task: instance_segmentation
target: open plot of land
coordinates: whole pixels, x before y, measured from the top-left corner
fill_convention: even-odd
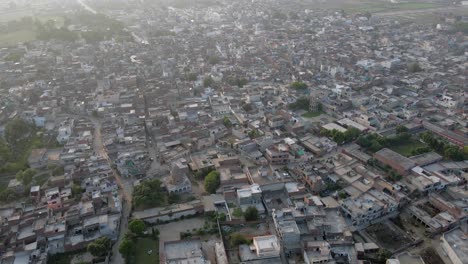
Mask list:
[[[187,230],[191,231],[194,229],[202,228],[205,223],[205,219],[202,217],[195,217],[197,218],[192,218],[161,225],[156,226],[160,232],[160,238],[161,244],[163,241],[167,241],[180,240],[180,232],[186,232]],[[151,231],[151,228],[148,229]]]
[[[137,240],[136,247],[135,263],[158,263],[159,261],[159,253],[158,255],[159,246],[158,241],[148,238],[141,238]]]
[[[26,42],[34,40],[36,37],[35,33],[31,30],[21,30],[15,32],[4,34],[0,34],[0,46],[16,45],[19,42]]]
[[[369,236],[373,239],[373,241],[381,247],[385,248],[391,251],[395,251],[403,246],[413,242],[413,239],[407,234],[398,228],[392,223],[388,221],[376,224],[369,227],[365,230]]]
[[[13,20],[18,20],[22,18],[22,17],[33,16],[33,14],[34,14],[32,9],[23,9],[25,10],[20,10],[4,12],[0,12],[0,22],[5,22]]]
[[[412,156],[412,150],[419,148],[425,147],[427,146],[417,140],[412,139],[402,144],[401,144],[390,146],[390,149],[402,155],[407,157]]]

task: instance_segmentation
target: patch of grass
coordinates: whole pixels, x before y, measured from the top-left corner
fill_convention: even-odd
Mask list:
[[[308,113],[304,113],[302,116],[302,117],[307,118],[313,118],[321,115],[323,113],[321,112],[306,112]]]
[[[24,30],[20,30],[15,32],[3,34],[0,34],[0,46],[16,45],[19,42],[28,42],[36,39],[36,35],[32,30],[28,30],[26,29]]]
[[[417,140],[413,139],[411,139],[403,144],[395,145],[390,146],[389,148],[394,151],[402,155],[407,157],[412,156],[412,150],[419,148],[426,147],[426,145]]]
[[[135,263],[159,263],[159,242],[155,240],[148,238],[141,238],[137,240],[136,245]],[[153,250],[151,254],[147,254],[149,250]]]

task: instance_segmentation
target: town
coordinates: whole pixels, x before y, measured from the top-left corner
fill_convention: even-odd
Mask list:
[[[468,1],[382,1],[250,0],[153,0],[44,0],[0,1],[0,264],[122,263],[232,263],[467,264],[468,258]]]

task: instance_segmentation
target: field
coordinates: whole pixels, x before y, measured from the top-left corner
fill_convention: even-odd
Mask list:
[[[321,112],[306,112],[308,113],[304,113],[302,116],[302,117],[307,118],[313,118],[321,115],[323,113]]]
[[[137,240],[136,247],[135,263],[159,263],[159,253],[158,255],[159,248],[158,241],[148,238],[141,238]],[[152,250],[151,254],[147,254],[149,250]]]
[[[436,3],[414,2],[401,3],[379,2],[373,2],[367,3],[358,4],[354,6],[350,6],[344,10],[354,13],[363,12],[378,13],[382,12],[401,11],[417,10],[422,9],[427,9],[443,7],[443,5]]]
[[[23,9],[25,10],[12,11],[4,12],[0,12],[0,23],[5,22],[7,22],[13,20],[18,20],[22,18],[22,17],[33,16],[34,14],[32,9]]]
[[[15,32],[4,34],[0,34],[0,46],[16,45],[19,42],[26,42],[34,40],[36,37],[35,33],[31,30],[21,30]]]
[[[412,156],[411,151],[414,149],[422,147],[426,147],[426,145],[425,145],[419,141],[414,139],[411,140],[402,144],[391,146],[390,149],[402,155],[407,157]]]

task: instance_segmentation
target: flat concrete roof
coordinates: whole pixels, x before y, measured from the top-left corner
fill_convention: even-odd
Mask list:
[[[468,235],[463,232],[460,228],[458,228],[444,234],[443,236],[452,249],[457,255],[460,260],[468,260]]]

